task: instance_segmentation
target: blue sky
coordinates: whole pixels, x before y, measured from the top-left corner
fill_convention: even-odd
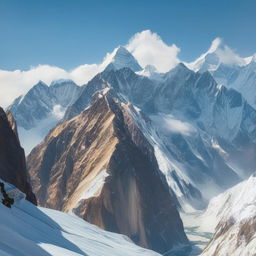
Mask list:
[[[47,64],[69,69],[85,63],[99,63],[107,52],[111,51],[118,45],[125,45],[134,33],[147,29],[157,33],[168,44],[176,44],[180,49],[179,58],[186,61],[191,61],[208,49],[212,40],[217,37],[223,38],[225,43],[235,50],[242,56],[250,55],[256,51],[256,17],[255,13],[256,7],[256,1],[252,0],[165,0],[152,1],[148,0],[108,0],[103,1],[91,0],[0,0],[0,69],[12,70],[17,69],[24,69],[41,64]]]

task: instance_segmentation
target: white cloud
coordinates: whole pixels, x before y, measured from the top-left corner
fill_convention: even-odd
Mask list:
[[[53,80],[63,78],[68,78],[68,73],[64,70],[60,68],[47,65],[40,65],[36,67],[32,67],[29,71],[23,71],[19,70],[11,71],[0,70],[0,92],[1,90],[0,102],[1,106],[5,107],[13,101],[17,97],[25,93],[34,85],[40,80],[48,84]]]
[[[167,116],[169,117],[165,117],[164,119],[166,126],[166,128],[170,130],[172,132],[176,133],[180,133],[184,135],[188,136],[195,132],[195,131],[194,127],[190,124],[186,122],[180,121],[182,120],[175,119],[171,116]]]
[[[196,130],[190,123],[177,119],[172,115],[160,114],[156,115],[157,116],[154,115],[150,116],[151,119],[161,127],[163,133],[179,133],[186,136],[189,136],[196,132]]]
[[[144,67],[147,65],[154,65],[159,72],[166,72],[177,65],[180,62],[177,56],[180,50],[175,44],[169,45],[165,44],[162,40],[157,34],[150,31],[150,30],[146,30],[136,34],[131,38],[126,47],[134,56],[138,61],[141,66]]]

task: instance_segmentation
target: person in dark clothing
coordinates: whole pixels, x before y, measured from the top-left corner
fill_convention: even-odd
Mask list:
[[[3,196],[2,203],[4,205],[9,208],[11,208],[11,205],[15,204],[14,203],[14,199],[9,197],[5,190],[4,185],[4,183],[2,182],[0,182],[0,189]]]

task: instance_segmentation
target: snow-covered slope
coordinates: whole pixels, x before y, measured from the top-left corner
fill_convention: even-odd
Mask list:
[[[210,231],[215,231],[215,234],[207,247],[204,251],[202,255],[207,256],[215,255],[226,256],[232,255],[237,256],[251,256],[256,255],[256,175],[252,175],[248,180],[242,182],[211,200],[205,213],[201,217],[201,228]]]
[[[209,49],[198,58],[194,61],[186,64],[189,68],[195,71],[205,72],[206,71],[210,71],[210,72],[215,70],[222,64],[224,64],[230,66],[242,66],[246,65],[252,60],[253,56],[248,57],[244,58],[241,57],[237,54],[229,47],[223,43],[222,39],[218,38],[215,38],[217,39],[213,40],[211,45]]]
[[[107,67],[107,69],[116,69],[129,68],[135,72],[138,71],[142,70],[142,69],[135,58],[134,57],[125,47],[121,46],[120,46],[113,51],[108,59],[104,65],[108,64]]]
[[[18,126],[22,127],[27,130],[37,126],[38,122],[47,118],[49,114],[54,112],[54,113],[58,119],[58,108],[65,108],[74,102],[78,95],[80,91],[80,87],[76,85],[73,81],[69,80],[58,80],[60,81],[55,81],[49,86],[42,82],[41,81],[31,88],[27,94],[20,98],[16,99],[12,105],[8,107],[17,122]]]
[[[222,64],[214,71],[212,72],[213,76],[218,83],[224,85],[229,88],[233,88],[240,92],[253,107],[256,108],[256,56],[255,54],[250,63],[244,66],[230,66]]]
[[[235,89],[240,92],[251,105],[255,108],[256,106],[256,54],[245,58],[241,57],[237,54],[229,47],[223,43],[221,39],[217,38],[212,42],[211,47],[197,59],[190,63],[185,63],[189,68],[195,71],[203,72],[208,71],[211,73],[218,84],[226,86],[227,88],[231,88]]]
[[[138,247],[130,241],[130,239],[122,235],[117,234],[104,231],[99,228],[84,221],[76,216],[61,212],[44,208],[39,208],[33,205],[24,199],[25,195],[8,183],[5,183],[5,188],[10,197],[15,198],[15,202],[11,209],[0,204],[0,256],[23,256],[27,255],[46,256],[64,256],[62,255],[77,256],[135,256],[143,255],[152,256],[160,255],[158,253]]]

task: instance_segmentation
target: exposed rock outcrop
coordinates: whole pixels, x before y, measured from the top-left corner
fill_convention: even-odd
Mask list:
[[[6,114],[2,108],[0,108],[0,178],[5,181],[14,185],[15,186],[27,195],[27,199],[36,205],[36,198],[32,191],[31,187],[28,181],[25,159],[24,151],[19,142],[16,126],[16,124],[13,118],[10,113]]]
[[[66,211],[72,211],[91,223],[95,224],[104,229],[124,234],[128,236],[139,245],[161,252],[167,251],[177,244],[187,243],[187,239],[183,229],[183,225],[176,207],[176,199],[170,191],[164,178],[159,170],[152,146],[147,141],[131,118],[129,106],[112,97],[110,92],[106,93],[100,92],[91,107],[74,118],[59,125],[52,130],[41,145],[36,147],[28,157],[28,167],[34,189],[40,205]]]

